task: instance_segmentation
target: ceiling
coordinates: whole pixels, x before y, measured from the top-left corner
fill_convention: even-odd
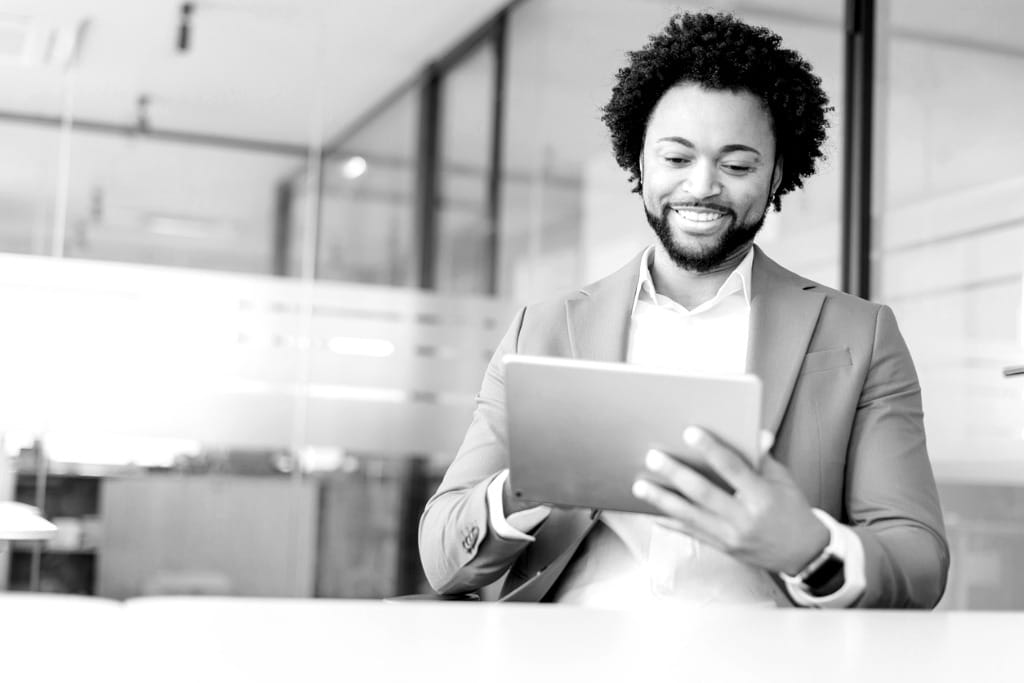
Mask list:
[[[193,132],[298,145],[334,136],[509,3],[505,0],[227,0],[192,3],[188,50],[177,49],[183,2],[169,0],[0,0],[0,111],[57,117],[69,95],[75,119],[131,126],[139,120],[139,97],[147,97],[146,118],[152,129]],[[78,35],[77,51],[67,49]]]

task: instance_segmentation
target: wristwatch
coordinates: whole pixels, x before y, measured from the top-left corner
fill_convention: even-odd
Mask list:
[[[829,531],[829,541],[823,550],[795,575],[781,574],[786,584],[804,591],[815,597],[822,597],[832,594],[841,588],[845,582],[844,570],[845,566],[843,548],[840,547],[841,539],[840,535],[834,532],[833,526],[835,522],[825,514],[816,509],[811,509]]]

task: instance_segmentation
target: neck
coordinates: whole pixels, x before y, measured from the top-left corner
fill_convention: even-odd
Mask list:
[[[692,309],[713,298],[729,276],[746,256],[752,247],[751,241],[737,249],[712,270],[699,272],[685,269],[675,263],[660,243],[656,245],[651,273],[657,292],[672,299],[687,309]]]

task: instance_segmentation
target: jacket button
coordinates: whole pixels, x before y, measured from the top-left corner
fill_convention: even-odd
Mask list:
[[[462,541],[462,546],[467,553],[472,553],[472,552],[479,537],[479,529],[476,525],[466,530]]]

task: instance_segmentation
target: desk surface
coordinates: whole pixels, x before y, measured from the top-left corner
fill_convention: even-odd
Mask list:
[[[344,601],[159,598],[118,602],[0,593],[0,635],[5,663],[30,673],[35,656],[45,659],[48,666],[94,675],[105,680],[357,680],[421,682],[469,680],[526,683],[538,681],[785,681],[789,682],[882,681],[1019,681],[1024,679],[1024,614],[1008,613],[762,610],[714,609],[686,612],[631,613],[546,605]]]
[[[29,540],[47,540],[52,538],[56,535],[57,527],[40,516],[35,508],[21,503],[10,501],[0,501],[0,541]]]

